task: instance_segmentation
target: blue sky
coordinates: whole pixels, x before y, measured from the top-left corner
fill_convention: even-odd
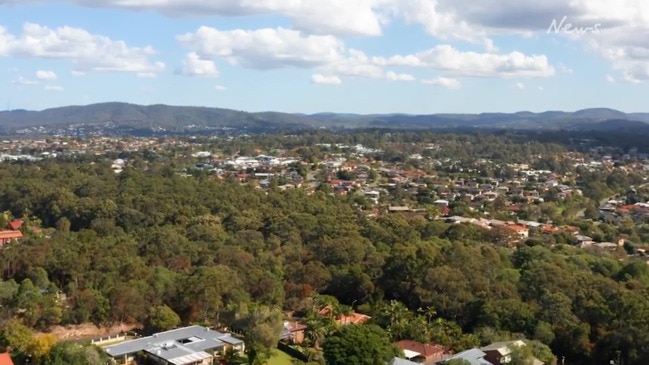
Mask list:
[[[66,1],[0,0],[0,83],[0,109],[39,109],[119,100],[139,104],[199,105],[253,111],[387,113],[458,113],[571,110],[593,107],[608,107],[630,112],[649,112],[642,97],[649,94],[649,2],[642,0],[556,0],[507,2],[503,0],[255,0],[72,0]]]

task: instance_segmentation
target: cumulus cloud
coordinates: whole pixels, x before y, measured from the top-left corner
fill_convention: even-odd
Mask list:
[[[612,6],[610,0],[547,0],[543,1],[523,0],[512,2],[501,0],[487,0],[463,2],[452,0],[393,0],[391,4],[395,13],[409,22],[421,25],[427,33],[440,39],[461,40],[477,44],[483,44],[487,50],[494,37],[508,35],[551,37],[571,42],[586,44],[588,49],[608,61],[613,70],[619,71],[622,80],[629,82],[640,82],[649,81],[649,2],[641,0],[619,0]],[[572,73],[568,68],[560,67],[561,72]],[[569,24],[570,28],[564,28]]]
[[[214,77],[218,76],[218,72],[217,68],[215,64],[212,60],[208,59],[202,59],[198,54],[194,52],[189,52],[185,57],[183,61],[183,65],[179,72],[180,74],[190,76],[197,76]]]
[[[281,28],[252,30],[231,30],[225,31],[203,26],[194,32],[176,36],[180,44],[202,59],[220,58],[240,67],[264,70],[290,67],[310,69],[315,69],[317,73],[345,77],[360,77],[401,81],[411,81],[415,78],[409,74],[386,73],[383,67],[425,67],[446,72],[449,76],[506,77],[548,77],[554,75],[555,71],[544,55],[525,55],[519,52],[512,52],[508,54],[483,53],[460,51],[449,45],[441,45],[432,49],[407,55],[397,55],[389,57],[371,57],[359,50],[346,48],[342,41],[332,36],[306,35],[299,31]]]
[[[403,73],[396,73],[391,71],[386,73],[386,76],[387,80],[392,81],[414,81],[415,77],[409,74]]]
[[[216,85],[215,88],[215,90],[219,91],[223,91],[227,90],[227,87],[220,85]]]
[[[36,78],[40,80],[53,80],[57,79],[57,76],[55,72],[51,71],[42,70],[38,70],[36,73]]]
[[[333,75],[327,76],[320,74],[313,74],[311,78],[312,83],[317,84],[322,84],[337,85],[342,83],[341,79],[337,76]]]
[[[156,53],[151,47],[132,47],[121,41],[112,40],[104,36],[92,34],[83,29],[65,26],[54,29],[31,23],[23,24],[22,34],[16,35],[11,34],[4,28],[0,26],[0,56],[13,57],[62,59],[71,60],[74,65],[74,70],[78,72],[133,72],[137,73],[158,72],[164,69],[164,64],[160,62],[153,62],[149,59]]]
[[[498,53],[494,40],[501,36],[516,35],[524,37],[554,37],[558,39],[585,43],[592,52],[607,60],[618,74],[618,79],[633,82],[649,81],[649,2],[642,0],[617,0],[611,7],[611,0],[520,0],[513,2],[506,0],[486,0],[462,2],[454,0],[272,0],[63,0],[80,6],[156,11],[167,16],[182,17],[279,15],[292,20],[289,26],[292,30],[318,36],[343,35],[380,36],[384,25],[395,19],[419,26],[431,36],[446,42],[459,40],[483,47],[486,53]],[[547,33],[552,23],[560,23],[564,20],[574,28],[587,29],[591,31],[572,33],[563,30]],[[43,0],[0,0],[0,4],[20,4],[28,2],[39,2]],[[143,49],[126,48],[140,55],[136,59],[147,59],[150,55]],[[114,58],[109,58],[116,68],[130,68],[125,64],[120,63]],[[0,44],[6,43],[7,38],[3,31],[0,35]],[[296,54],[288,54],[286,59],[295,61]],[[266,31],[268,37],[272,37],[271,31]],[[132,56],[119,58],[132,60]],[[597,26],[598,32],[592,31]]]
[[[524,89],[525,89],[525,85],[523,83],[519,82],[520,83],[516,83],[516,87],[521,90]]]
[[[427,84],[444,87],[448,89],[460,89],[462,86],[460,82],[456,79],[443,77],[439,77],[434,79],[422,80],[422,83]]]
[[[259,15],[281,15],[292,19],[294,28],[307,31],[311,33],[324,34],[357,35],[376,36],[381,34],[381,23],[382,15],[378,0],[323,0],[319,1],[307,0],[126,0],[67,0],[68,2],[87,7],[121,8],[135,10],[153,10],[171,17],[190,17],[221,16],[229,17]],[[0,4],[5,3],[14,4],[29,2],[39,2],[39,0],[3,0]]]
[[[381,79],[385,77],[385,73],[381,67],[372,63],[369,57],[362,51],[352,49],[348,51],[340,54],[339,53],[338,57],[322,67],[328,73],[349,77],[361,77],[366,78]]]
[[[281,28],[273,29],[269,28],[256,30],[235,30],[223,31],[210,27],[202,26],[195,32],[177,36],[177,40],[185,47],[190,49],[202,57],[220,57],[228,60],[231,64],[244,67],[258,69],[270,69],[286,67],[296,67],[309,68],[329,63],[338,59],[343,49],[343,43],[333,36],[304,35],[299,31]]]
[[[517,51],[506,54],[483,53],[460,51],[449,45],[440,45],[428,50],[408,55],[398,55],[386,58],[382,57],[374,57],[373,62],[378,65],[387,66],[400,66],[425,67],[445,71],[455,76],[490,77],[548,77],[555,74],[554,67],[550,65],[545,55],[535,55],[529,56]]]

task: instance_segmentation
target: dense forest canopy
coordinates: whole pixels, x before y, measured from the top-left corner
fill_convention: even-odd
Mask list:
[[[26,226],[43,228],[42,232],[28,232],[24,240],[0,250],[0,302],[3,321],[18,317],[27,328],[44,329],[52,325],[92,322],[98,325],[123,322],[143,324],[154,330],[185,323],[224,324],[254,304],[285,310],[303,310],[315,295],[332,295],[341,303],[372,315],[374,323],[388,330],[391,340],[412,339],[437,342],[458,351],[492,342],[523,337],[549,346],[556,357],[572,364],[608,364],[619,350],[627,364],[646,364],[649,360],[649,266],[642,262],[575,248],[558,238],[549,241],[531,240],[515,249],[500,245],[494,234],[468,225],[452,225],[397,213],[373,218],[360,211],[352,198],[333,196],[321,190],[309,195],[303,189],[266,191],[231,180],[219,180],[207,175],[183,176],[175,172],[182,162],[130,152],[133,163],[117,175],[106,161],[77,159],[0,164],[0,210],[13,217],[24,218]],[[517,144],[501,136],[458,136],[453,145],[437,153],[463,160],[483,154],[493,159],[513,159],[522,162],[536,155],[553,156],[567,151],[565,146],[537,142]],[[418,135],[377,136],[371,133],[341,137],[299,136],[281,143],[281,137],[265,136],[269,148],[291,149],[318,143],[357,143],[378,148],[388,139],[403,146]],[[617,182],[602,176],[589,176],[583,175],[593,187],[613,191]],[[221,148],[242,150],[254,145],[243,140]],[[385,150],[396,157],[423,149],[416,146],[410,151]],[[646,232],[630,228],[640,241]],[[606,225],[601,226],[598,234],[607,235]],[[60,294],[65,294],[67,305],[61,305]]]

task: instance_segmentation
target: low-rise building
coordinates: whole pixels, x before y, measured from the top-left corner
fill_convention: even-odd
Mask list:
[[[159,333],[149,336],[105,347],[104,351],[119,364],[129,364],[133,362],[138,354],[144,354],[155,362],[161,365],[205,365],[212,364],[215,356],[225,354],[230,348],[239,353],[243,353],[245,349],[243,341],[231,335],[200,326],[191,326]]]

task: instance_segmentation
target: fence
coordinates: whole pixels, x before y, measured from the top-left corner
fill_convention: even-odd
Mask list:
[[[288,345],[281,342],[279,342],[277,348],[281,351],[282,351],[295,358],[304,362],[308,362],[309,360],[308,356],[300,351]]]
[[[101,346],[105,344],[110,343],[124,341],[126,340],[126,335],[124,334],[118,334],[116,335],[110,335],[102,337],[90,339],[90,343],[94,345]]]

